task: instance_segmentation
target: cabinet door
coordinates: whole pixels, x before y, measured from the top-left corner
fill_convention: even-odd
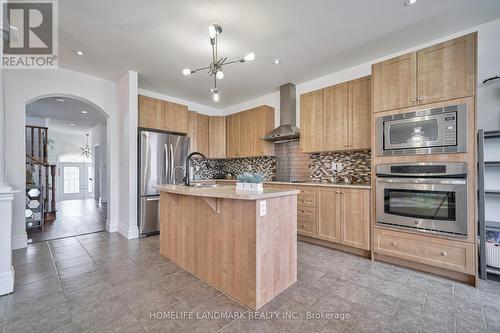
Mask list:
[[[421,104],[443,101],[462,97],[473,96],[475,89],[475,75],[474,71],[475,63],[475,54],[476,34],[474,33],[426,48],[418,52],[418,102]]]
[[[227,157],[230,158],[238,157],[240,148],[240,113],[232,114],[227,117],[227,139],[226,137],[227,143]]]
[[[341,238],[340,217],[340,213],[339,209],[340,205],[340,195],[338,189],[330,188],[319,188],[318,231],[318,238],[333,242],[340,243]]]
[[[146,128],[163,130],[163,101],[157,99],[144,96],[140,95],[139,98],[139,127]]]
[[[274,129],[274,108],[267,106],[262,106],[257,108],[252,111],[252,120],[253,124],[252,129],[252,136],[254,147],[252,156],[268,156],[274,154],[274,144],[271,142],[262,139],[262,137]]]
[[[371,147],[371,78],[370,76],[349,82],[349,105],[348,120],[347,118],[349,132],[348,136],[350,149],[365,149]]]
[[[323,130],[323,139],[322,150],[327,151],[348,149],[348,128],[347,124],[348,102],[348,83],[344,83],[327,88],[324,89],[324,107],[323,111],[324,115]],[[319,131],[316,135],[321,135]]]
[[[209,158],[226,158],[226,120],[224,116],[209,116]]]
[[[370,244],[369,237],[370,233],[369,204],[369,190],[353,189],[341,189],[340,199],[341,243],[345,245],[368,250],[370,249]]]
[[[300,147],[303,152],[314,152],[321,151],[323,146],[323,89],[307,93],[300,96],[300,142]]]
[[[209,116],[202,114],[198,113],[196,119],[196,147],[197,151],[202,153],[208,156],[209,154]]]
[[[193,111],[188,111],[188,126],[187,135],[190,139],[190,152],[198,151],[197,150],[197,113]]]
[[[163,128],[168,131],[179,133],[187,133],[188,127],[188,111],[187,106],[171,102],[164,101],[164,109]]]
[[[239,157],[248,157],[253,155],[254,148],[253,141],[253,114],[252,110],[247,110],[249,111],[240,112],[240,116],[239,151]]]
[[[416,53],[414,52],[405,55],[378,63],[372,66],[373,93],[373,111],[376,112],[408,107],[414,105],[416,101]]]

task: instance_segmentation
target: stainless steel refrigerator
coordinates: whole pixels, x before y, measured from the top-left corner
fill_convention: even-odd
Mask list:
[[[154,186],[160,184],[179,184],[183,182],[185,170],[185,161],[189,151],[189,138],[185,136],[176,135],[163,132],[158,132],[143,130],[139,130],[139,146],[138,187],[139,191],[138,206],[138,224],[140,235],[146,235],[159,232],[159,201],[160,197],[159,192]]]

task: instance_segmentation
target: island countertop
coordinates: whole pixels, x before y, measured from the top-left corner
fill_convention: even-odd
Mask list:
[[[173,185],[165,184],[163,185],[158,185],[155,187],[162,192],[184,195],[203,197],[228,199],[245,200],[260,200],[265,199],[299,194],[300,190],[290,189],[266,188],[261,191],[244,191],[236,190],[236,187],[232,185],[212,187],[192,187],[181,185]]]

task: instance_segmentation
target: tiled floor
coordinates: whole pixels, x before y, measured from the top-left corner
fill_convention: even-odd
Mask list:
[[[37,242],[78,235],[106,230],[106,221],[107,211],[106,204],[102,204],[96,203],[94,199],[87,199],[83,200],[66,200],[57,202],[57,219],[54,221],[45,225],[44,231],[36,231],[28,233],[29,239],[33,242]]]
[[[13,251],[16,274],[15,291],[12,295],[0,297],[0,316],[3,320],[3,332],[205,332],[210,331],[233,332],[450,332],[500,332],[500,284],[493,282],[483,283],[479,290],[446,280],[381,263],[377,263],[337,251],[299,242],[299,281],[257,312],[252,312],[180,268],[158,254],[158,237],[128,241],[117,234],[103,232],[30,245],[27,249]],[[216,318],[207,319],[208,314]]]

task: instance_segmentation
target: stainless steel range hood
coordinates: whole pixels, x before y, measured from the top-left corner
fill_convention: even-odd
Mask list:
[[[264,140],[273,141],[284,141],[297,140],[299,137],[299,129],[296,125],[296,90],[295,85],[291,83],[288,83],[280,87],[280,126],[263,137]]]

